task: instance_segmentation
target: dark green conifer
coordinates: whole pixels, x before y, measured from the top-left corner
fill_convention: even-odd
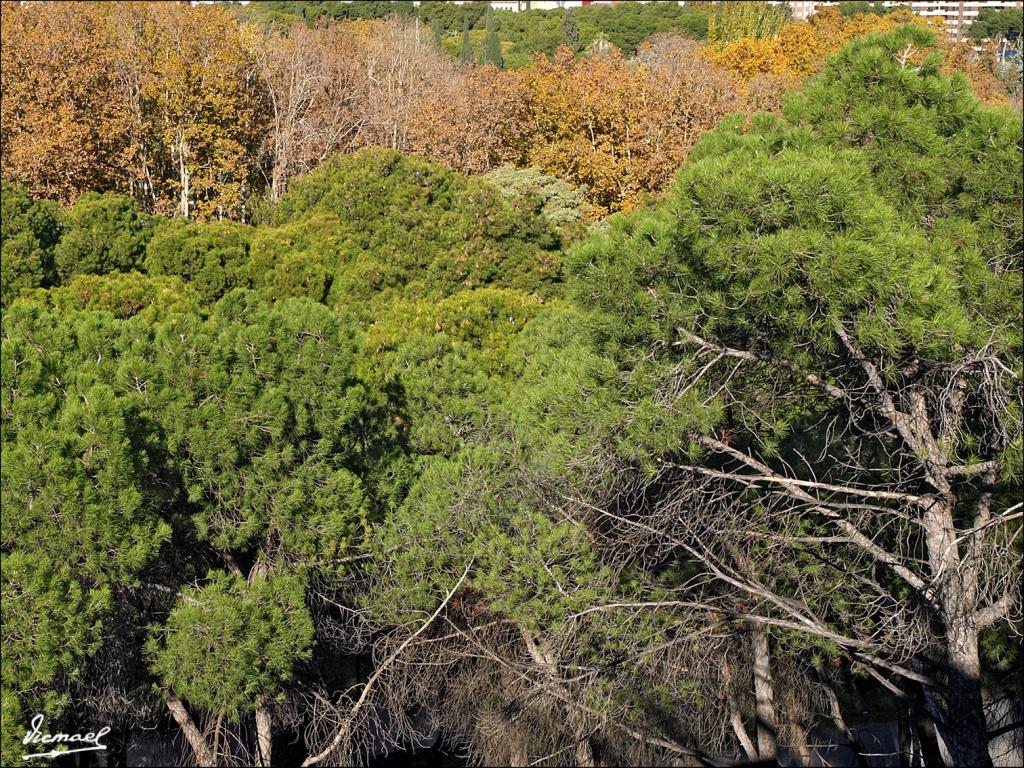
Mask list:
[[[469,33],[469,26],[468,19],[464,18],[463,22],[461,43],[459,55],[459,59],[464,62],[473,62],[473,46],[470,40]]]
[[[582,48],[582,43],[578,26],[573,9],[570,7],[565,10],[562,21],[562,32],[565,43],[577,54]]]
[[[504,66],[501,45],[497,32],[497,21],[493,9],[489,5],[485,17],[485,23],[486,35],[483,48],[483,62],[486,64],[492,64],[501,70]]]

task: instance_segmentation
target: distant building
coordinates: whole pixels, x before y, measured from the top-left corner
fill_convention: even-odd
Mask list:
[[[834,4],[830,2],[822,2],[819,0],[798,0],[787,3],[791,9],[794,20],[801,21],[805,20],[822,7]]]
[[[1001,2],[997,1],[959,1],[918,2],[914,1],[903,3],[909,6],[915,15],[942,20],[948,37],[953,40],[964,41],[969,39],[968,30],[971,24],[977,17],[980,10],[987,7],[996,9],[1019,8],[1024,7],[1022,0]],[[902,3],[890,3],[885,5],[897,5]]]
[[[1006,1],[994,0],[926,0],[922,1],[908,0],[904,2],[888,0],[883,4],[888,7],[908,6],[915,15],[943,21],[947,36],[952,40],[963,41],[968,39],[968,29],[982,8],[988,7],[997,9],[1020,8],[1024,5],[1024,0],[1010,0]],[[803,21],[824,7],[838,4],[837,0],[788,0],[794,20]]]

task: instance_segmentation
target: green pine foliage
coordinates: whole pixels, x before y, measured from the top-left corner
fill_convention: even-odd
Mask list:
[[[418,13],[421,19],[430,24],[439,28],[444,36],[457,34],[466,27],[474,30],[482,27],[484,18],[490,3],[474,0],[460,4],[455,4],[442,0],[424,0],[419,4]]]
[[[1002,39],[1019,44],[1024,26],[1024,9],[1019,8],[1005,8],[1001,9],[988,7],[979,8],[977,16],[970,26],[970,35],[975,42]]]
[[[302,20],[311,26],[331,20],[336,21],[344,21],[362,19],[383,18],[393,14],[410,16],[415,14],[416,8],[411,0],[354,0],[350,2],[340,2],[336,0],[269,0],[238,7],[239,11],[245,18],[270,22],[281,21],[285,22]]]
[[[189,316],[161,327],[155,344],[171,351],[158,371],[160,390],[174,393],[162,420],[184,491],[189,499],[198,535],[225,550],[250,550],[271,535],[285,553],[304,557],[313,562],[338,555],[365,515],[365,503],[357,481],[350,474],[367,456],[375,439],[362,419],[362,389],[352,373],[354,346],[351,326],[343,318],[308,300],[286,300],[270,306],[250,292],[238,290],[222,299],[206,321]]]
[[[562,31],[565,44],[575,53],[579,53],[583,47],[579,29],[573,9],[571,7],[565,10],[562,20]]]
[[[3,300],[0,370],[3,763],[17,761],[26,722],[37,711],[73,730],[83,713],[82,687],[105,684],[96,666],[104,655],[124,655],[128,691],[176,697],[195,715],[248,727],[255,709],[270,704],[278,737],[295,726],[293,691],[323,685],[343,662],[330,622],[342,605],[356,608],[367,657],[379,662],[374,642],[415,632],[465,572],[444,620],[491,622],[522,664],[524,636],[557,650],[562,670],[587,670],[586,707],[656,733],[684,731],[681,718],[721,692],[684,664],[659,667],[665,648],[699,649],[701,632],[729,635],[735,625],[668,605],[696,575],[695,565],[657,535],[630,555],[616,525],[636,533],[669,465],[702,459],[701,436],[734,430],[742,447],[791,463],[819,449],[839,407],[774,359],[836,379],[846,370],[835,332],[840,324],[890,382],[924,368],[939,377],[979,350],[999,356],[1012,397],[971,415],[943,449],[959,462],[973,461],[979,424],[1019,424],[1022,332],[1021,124],[1009,112],[981,109],[961,78],[941,76],[938,59],[904,55],[932,43],[928,31],[910,27],[852,42],[777,115],[733,116],[699,142],[662,199],[595,225],[577,190],[534,169],[500,168],[476,179],[382,148],[333,159],[293,184],[256,226],[149,219],[122,195],[87,195],[65,212],[3,182]],[[449,36],[483,20],[489,39],[529,33],[569,40],[571,14],[496,14],[424,2],[419,12]],[[580,44],[599,35],[594,19],[621,19],[607,37],[628,51],[655,27],[677,25],[698,15],[671,3],[576,11]],[[780,591],[811,573],[829,595],[811,606],[839,624],[861,604],[859,586],[804,550],[771,570]],[[427,712],[463,684],[499,712],[506,704],[502,680],[478,677],[465,656],[442,668],[446,681],[409,704]],[[779,629],[771,636],[777,659],[831,661],[840,648]],[[998,458],[997,498],[1018,490],[1024,442],[1010,427]],[[687,333],[761,358],[719,371],[695,354]],[[983,639],[986,664],[1002,675],[1020,664],[1014,644],[997,625]],[[277,11],[311,19],[351,10],[328,3],[279,4]],[[750,505],[749,533],[771,537],[768,510]],[[893,471],[884,450],[866,459],[881,476]],[[658,611],[615,608],[637,600]],[[350,13],[378,13],[366,2]]]
[[[154,673],[179,696],[203,710],[220,713],[236,723],[243,714],[253,711],[262,700],[283,700],[282,689],[293,678],[295,666],[311,658],[314,631],[312,619],[304,600],[304,586],[301,580],[293,576],[275,574],[246,581],[234,575],[211,573],[205,586],[187,590],[163,627],[156,629],[147,646]]]
[[[60,242],[54,247],[54,259],[58,277],[63,281],[77,274],[104,274],[115,271],[127,272],[141,267],[147,243],[152,233],[152,225],[149,219],[140,213],[133,198],[113,192],[103,193],[87,193],[79,197],[64,217]]]
[[[24,723],[37,711],[56,718],[69,702],[69,690],[83,674],[83,664],[105,639],[107,619],[119,590],[133,583],[163,552],[171,537],[165,472],[160,470],[160,448],[153,444],[150,422],[139,413],[137,397],[126,394],[124,380],[117,381],[120,328],[110,313],[52,313],[20,302],[4,312],[2,334],[2,446],[0,542],[3,549],[3,692],[6,709],[17,696],[23,714],[3,719],[4,762],[21,753],[9,751]]]
[[[257,666],[259,693],[272,698],[292,666],[261,657],[267,637],[279,638],[289,660],[306,658],[311,630],[302,595],[306,574],[338,570],[341,558],[365,527],[371,508],[359,477],[386,431],[374,422],[352,370],[355,348],[352,324],[320,305],[303,299],[268,305],[251,292],[236,291],[211,308],[209,317],[183,312],[180,303],[120,320],[105,309],[70,310],[21,299],[5,311],[3,318],[2,530],[4,595],[4,655],[18,675],[4,676],[5,696],[16,695],[26,711],[59,715],[74,684],[101,643],[131,643],[137,628],[109,621],[116,602],[168,548],[182,547],[184,563],[197,558],[197,540],[259,563],[262,569],[287,572],[266,588],[250,585],[249,602],[210,597],[210,633],[246,628],[253,634],[228,689]],[[172,663],[181,677],[170,678],[203,708],[209,700],[196,691],[223,692],[208,674],[229,668],[226,662],[196,669]],[[218,714],[235,715],[246,692],[216,700]],[[28,717],[4,719],[4,744]],[[272,625],[274,595],[280,597],[283,626]],[[188,597],[179,599],[181,622],[190,621]],[[184,582],[193,577],[188,566],[176,576]],[[164,674],[158,653],[153,671]]]
[[[823,74],[785,101],[784,112],[789,123],[808,126],[833,147],[857,146],[869,165],[879,192],[913,222],[929,230],[936,220],[951,227],[975,229],[979,248],[983,242],[988,262],[1000,270],[1021,270],[1024,242],[1020,212],[1022,127],[1020,119],[1007,110],[984,110],[973,97],[963,76],[943,77],[937,53],[922,61],[901,63],[902,51],[925,48],[934,42],[930,32],[915,25],[907,25],[889,34],[857,39],[841,51]]]
[[[583,223],[593,220],[596,214],[592,206],[583,199],[584,190],[576,189],[566,182],[556,177],[545,174],[538,168],[516,168],[510,165],[504,165],[482,176],[507,197],[525,204],[533,200],[534,210],[563,231],[563,237],[570,236]]]
[[[500,69],[504,67],[501,44],[498,34],[498,23],[493,9],[489,6],[485,16],[485,26],[486,34],[482,51],[483,63],[492,65]]]
[[[60,717],[71,702],[68,690],[72,682],[81,675],[80,660],[96,652],[103,639],[102,617],[107,614],[111,601],[110,590],[90,588],[77,578],[72,565],[53,560],[48,554],[18,548],[0,553],[4,601],[0,605],[0,623],[2,630],[4,676],[0,695],[2,699],[2,729],[0,733],[0,753],[10,765],[24,753],[23,737],[31,716],[39,712],[51,721]]]
[[[181,278],[207,302],[212,302],[234,288],[251,286],[249,263],[249,239],[252,228],[235,222],[224,221],[201,224],[174,219],[161,221],[154,229],[152,237],[147,245],[144,265],[147,273],[154,276],[171,275]]]
[[[729,120],[697,144],[666,202],[654,210],[612,220],[607,233],[577,248],[570,261],[572,294],[581,305],[598,309],[596,336],[606,353],[622,358],[645,388],[660,366],[675,366],[672,344],[680,326],[728,346],[823,367],[834,350],[834,323],[842,321],[868,353],[896,363],[913,354],[940,364],[992,343],[1001,354],[1016,355],[1020,347],[1021,238],[1020,123],[1007,114],[980,109],[960,79],[940,77],[934,59],[919,67],[901,67],[895,55],[909,43],[925,44],[929,33],[906,26],[889,35],[854,41],[822,76],[785,104],[786,122],[767,116]],[[775,443],[793,427],[788,408],[776,397],[769,400],[761,438]],[[656,424],[678,434],[678,404],[670,409],[653,404]],[[664,361],[647,358],[649,349],[664,349]]]
[[[461,41],[459,51],[459,59],[466,63],[471,63],[474,59],[474,49],[470,39],[469,28],[469,24],[468,20],[464,20],[461,35]]]
[[[660,32],[674,32],[696,40],[707,39],[708,14],[675,3],[665,2],[641,3],[625,2],[612,5],[600,5],[562,10],[497,11],[496,15],[508,48],[506,55],[507,65],[521,66],[526,64],[533,53],[541,52],[552,55],[559,45],[567,44],[576,51],[582,51],[597,39],[606,39],[629,56],[635,53],[645,40]],[[578,35],[578,47],[574,46],[566,32],[567,24],[576,26]],[[572,18],[572,25],[565,20]]]
[[[2,179],[0,195],[0,287],[0,306],[5,306],[24,289],[51,285],[56,280],[56,271],[53,260],[53,247],[59,241],[61,226],[58,207],[52,201],[33,201],[24,188]]]
[[[371,545],[382,555],[376,590],[368,596],[368,608],[388,623],[404,624],[430,609],[468,566],[468,592],[478,594],[488,608],[530,631],[554,630],[573,612],[594,604],[609,593],[605,585],[613,579],[600,563],[580,526],[554,521],[534,508],[537,500],[523,494],[502,455],[489,448],[469,448],[448,459],[437,458],[426,463],[405,504],[379,529]],[[451,509],[463,510],[459,516],[451,515]]]
[[[401,296],[413,299],[439,298],[461,290],[487,285],[516,288],[545,295],[560,277],[560,235],[543,216],[527,212],[526,204],[506,201],[498,191],[483,181],[462,177],[431,163],[387,150],[368,150],[353,156],[340,157],[293,184],[272,212],[271,225],[288,229],[293,235],[266,237],[253,253],[258,285],[280,285],[287,282],[283,269],[313,287],[313,298],[327,286],[327,305],[371,317],[374,305]],[[317,278],[309,261],[281,263],[282,249],[300,253],[310,249],[327,270],[324,281]]]
[[[24,293],[16,301],[18,305],[35,305],[52,312],[69,313],[78,310],[106,310],[122,320],[140,313],[152,316],[173,313],[197,313],[204,304],[191,285],[174,276],[150,276],[136,272],[114,273],[103,275],[77,275],[67,284],[47,289],[37,289]]]

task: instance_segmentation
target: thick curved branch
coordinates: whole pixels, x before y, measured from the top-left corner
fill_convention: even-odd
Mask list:
[[[750,351],[734,349],[726,346],[711,343],[682,328],[676,328],[677,332],[684,337],[685,342],[674,342],[675,347],[684,343],[690,343],[698,346],[703,349],[715,351],[721,356],[742,360],[767,363],[791,371],[809,383],[821,389],[830,396],[837,399],[844,399],[848,396],[845,390],[825,380],[816,374],[805,371],[795,364],[785,359],[761,355]]]
[[[915,574],[901,562],[899,558],[881,548],[851,523],[834,510],[827,507],[817,498],[802,489],[802,482],[777,475],[766,465],[750,456],[710,437],[704,437],[699,441],[706,446],[729,455],[760,473],[762,478],[771,478],[773,482],[782,485],[790,496],[811,505],[814,510],[829,518],[832,523],[850,537],[852,543],[879,561],[887,565],[909,585],[930,600],[932,591],[923,579]],[[925,497],[918,497],[907,494],[896,494],[904,501],[916,503],[923,501]],[[734,479],[757,480],[757,477],[739,475]],[[695,467],[681,467],[687,469],[702,469]],[[841,485],[829,488],[846,488]],[[858,489],[847,489],[851,492]]]
[[[316,755],[308,757],[302,764],[302,768],[318,764],[330,757],[349,734],[351,724],[368,699],[369,694],[381,676],[395,661],[415,638],[419,636],[441,613],[464,582],[474,561],[470,560],[460,578],[447,594],[433,614],[388,657],[374,672],[368,680],[359,697],[331,742],[326,748]]]

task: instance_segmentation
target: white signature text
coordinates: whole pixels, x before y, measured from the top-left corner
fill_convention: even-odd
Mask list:
[[[62,749],[23,755],[23,760],[27,761],[37,758],[53,758],[63,755],[82,752],[106,750],[107,746],[100,741],[112,730],[108,725],[98,731],[84,734],[75,734],[59,733],[51,734],[42,732],[44,714],[36,714],[31,721],[31,728],[23,739],[23,745],[37,745],[41,746],[60,745]],[[74,745],[80,745],[75,748],[66,748]]]

